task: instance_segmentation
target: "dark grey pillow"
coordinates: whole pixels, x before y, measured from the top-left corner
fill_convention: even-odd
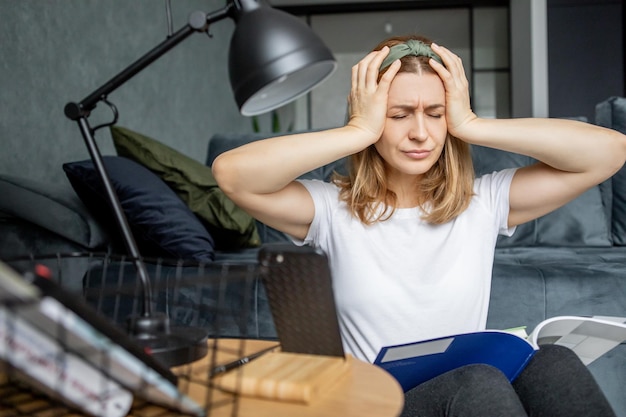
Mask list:
[[[140,250],[143,256],[194,260],[201,262],[211,262],[215,258],[213,238],[187,206],[159,177],[143,166],[129,159],[113,156],[104,156],[103,160],[113,186],[116,192]],[[63,168],[76,192],[93,213],[107,223],[116,226],[111,209],[105,194],[103,185],[91,160],[63,164]]]
[[[67,186],[45,183],[30,179],[4,175],[0,175],[0,211],[10,215],[27,221],[57,234],[88,249],[95,249],[105,246],[108,240],[107,235],[89,213],[87,209],[68,183]]]

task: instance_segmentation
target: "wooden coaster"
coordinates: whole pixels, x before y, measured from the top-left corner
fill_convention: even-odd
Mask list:
[[[337,357],[279,352],[272,352],[226,373],[213,378],[213,385],[222,390],[243,395],[281,401],[298,402],[308,404],[320,397],[327,391],[345,374],[350,370],[352,359],[349,355],[347,358]]]

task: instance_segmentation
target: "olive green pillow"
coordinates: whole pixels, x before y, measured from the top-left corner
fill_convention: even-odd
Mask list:
[[[228,250],[259,246],[260,240],[255,220],[248,214],[232,202],[218,187],[209,167],[153,139],[130,130],[119,126],[111,126],[111,133],[115,148],[119,156],[127,157],[145,166],[159,176],[189,207],[207,228],[215,240],[217,249]]]

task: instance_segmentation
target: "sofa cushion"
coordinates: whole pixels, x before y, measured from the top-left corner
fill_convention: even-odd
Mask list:
[[[142,256],[191,259],[201,262],[211,262],[214,258],[214,240],[198,219],[178,196],[159,178],[143,166],[125,158],[106,155],[103,160],[113,186],[116,192],[140,250]],[[119,230],[106,196],[102,182],[91,160],[63,164],[63,168],[74,189],[86,205],[92,210],[93,214],[114,230]]]
[[[592,188],[564,206],[540,218],[517,227],[515,234],[511,237],[499,236],[498,241],[498,247],[527,246],[611,246],[612,242],[610,230],[611,206],[610,180],[600,185]],[[527,156],[485,147],[473,145],[472,150],[474,167],[477,176],[507,168],[528,166],[536,161]]]
[[[613,176],[612,181],[613,200],[612,209],[612,235],[614,244],[623,246],[626,245],[626,168],[623,168]],[[616,130],[626,134],[626,98],[620,97],[612,97],[596,105],[596,124]]]
[[[260,246],[260,240],[255,221],[252,217],[233,203],[218,187],[210,168],[153,139],[128,129],[113,125],[111,132],[117,153],[121,156],[129,158],[145,166],[158,175],[188,206],[201,220],[215,239],[217,248],[225,250]]]
[[[69,184],[63,185],[44,183],[29,179],[11,176],[0,175],[0,212],[25,220],[35,225],[57,234],[88,249],[97,249],[105,246],[108,239],[106,233],[92,218],[87,209],[73,191]]]
[[[490,328],[504,328],[527,325],[533,328],[541,321],[551,317],[562,315],[590,315],[623,316],[626,309],[626,298],[621,296],[626,290],[626,276],[624,272],[624,259],[626,259],[626,247],[599,248],[553,247],[555,248],[519,247],[517,248],[497,248],[495,255],[488,324]]]

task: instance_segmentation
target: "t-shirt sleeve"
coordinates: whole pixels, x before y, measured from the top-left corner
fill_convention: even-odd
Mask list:
[[[307,235],[304,240],[296,239],[292,237],[292,241],[298,245],[306,245],[318,246],[321,241],[327,237],[323,235],[329,230],[329,226],[332,220],[332,213],[336,208],[338,201],[338,190],[336,186],[327,182],[319,180],[310,180],[302,179],[298,181],[307,189],[313,200],[315,213]]]
[[[482,202],[488,205],[488,209],[494,213],[494,220],[501,235],[512,236],[517,227],[508,227],[509,205],[509,193],[512,180],[517,168],[510,168],[484,175],[477,179],[474,186],[475,191],[480,197]]]

